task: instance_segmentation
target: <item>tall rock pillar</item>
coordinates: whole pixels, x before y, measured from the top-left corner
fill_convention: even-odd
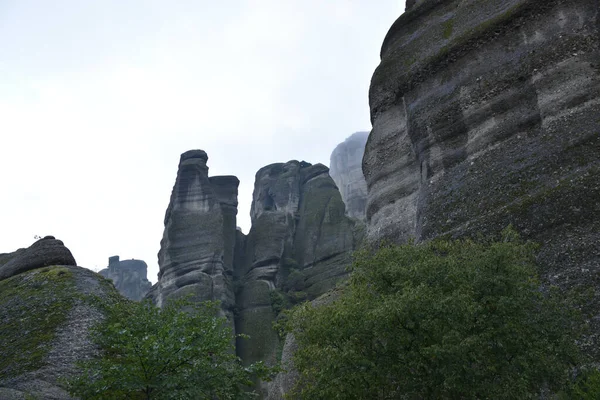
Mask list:
[[[192,150],[181,155],[178,173],[164,221],[165,227],[159,254],[159,278],[150,295],[160,307],[168,299],[192,294],[192,301],[219,300],[224,314],[233,322],[233,308],[235,304],[233,288],[233,260],[235,240],[235,229],[237,209],[237,188],[240,181],[234,176],[208,178],[207,155],[203,150]]]

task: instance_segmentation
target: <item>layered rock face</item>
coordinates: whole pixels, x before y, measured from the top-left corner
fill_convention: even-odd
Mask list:
[[[132,300],[141,301],[151,288],[153,286],[147,278],[147,264],[143,261],[134,259],[121,261],[118,256],[109,257],[109,263],[108,267],[98,272],[100,274],[106,278],[112,280],[117,290],[126,297]]]
[[[510,223],[525,236],[543,244],[539,258],[547,280],[563,285],[586,284],[597,285],[600,281],[600,44],[599,0],[535,0],[459,1],[422,0],[409,2],[409,10],[395,22],[385,39],[381,53],[381,62],[371,81],[370,104],[373,129],[366,146],[363,167],[368,187],[367,219],[369,240],[389,239],[402,242],[411,237],[422,240],[446,234],[456,236],[497,233]]]
[[[305,162],[291,161],[284,164],[278,163],[262,168],[256,175],[251,211],[252,229],[243,241],[243,255],[238,255],[237,275],[240,289],[237,298],[239,313],[236,323],[237,331],[250,335],[250,339],[237,341],[237,352],[248,363],[260,360],[271,362],[276,361],[279,340],[271,326],[283,303],[315,298],[335,286],[339,279],[345,276],[351,253],[360,237],[357,222],[345,215],[345,208],[339,192],[326,167],[320,164],[314,165]]]
[[[236,237],[237,191],[239,180],[234,177],[208,177],[207,154],[201,150],[192,150],[181,155],[178,173],[164,221],[165,229],[158,258],[160,270],[157,283],[148,294],[160,307],[167,298],[179,297],[191,294],[193,301],[220,300],[224,314],[233,322],[234,295],[233,286],[233,267],[234,249]]]
[[[330,157],[330,174],[339,189],[343,200],[346,206],[346,211],[349,216],[360,220],[364,220],[366,215],[367,191],[367,185],[362,170],[362,161],[365,147],[369,133],[367,132],[356,132],[335,148]]]
[[[35,243],[31,247],[12,253],[12,257],[4,255],[0,258],[1,268],[5,273],[6,261],[9,257],[13,266],[19,264],[19,269],[10,268],[11,274],[3,273],[0,280],[0,399],[21,400],[31,398],[58,400],[72,399],[64,389],[63,379],[77,373],[75,363],[93,355],[96,349],[88,334],[89,328],[104,318],[97,297],[107,301],[121,297],[112,285],[95,272],[69,264],[74,262],[72,255],[60,241],[47,237]],[[55,265],[63,263],[68,265]]]
[[[56,239],[52,236],[47,236],[32,244],[29,248],[20,249],[11,253],[0,254],[0,280],[29,270],[51,265],[76,265],[76,261],[68,248],[65,247],[62,241]]]
[[[356,248],[364,236],[364,224],[346,215],[344,202],[326,166],[294,161],[269,165],[259,170],[256,176],[251,213],[252,226],[248,236],[244,235],[236,226],[238,180],[234,176],[208,177],[207,156],[205,152],[198,150],[182,154],[176,181],[165,219],[165,229],[159,256],[159,281],[148,294],[160,307],[166,299],[191,293],[196,301],[209,300],[220,300],[225,315],[234,323],[236,332],[249,335],[251,339],[238,339],[235,350],[245,363],[264,361],[274,364],[278,359],[279,338],[271,325],[281,310],[300,301],[313,299],[334,287],[339,280],[346,276],[352,250]],[[268,395],[268,385],[262,383],[259,388],[263,396]]]

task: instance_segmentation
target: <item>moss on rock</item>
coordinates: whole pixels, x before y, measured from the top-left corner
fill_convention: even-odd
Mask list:
[[[0,381],[42,367],[44,359],[50,349],[58,328],[66,321],[68,314],[74,303],[76,296],[76,292],[70,289],[74,283],[73,275],[69,269],[59,266],[52,266],[28,272],[0,281],[0,355]]]

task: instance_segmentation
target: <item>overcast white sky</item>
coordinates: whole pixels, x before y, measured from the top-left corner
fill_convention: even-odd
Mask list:
[[[146,260],[149,266],[149,279],[155,282],[164,215],[175,179],[180,153],[190,149],[203,149],[209,154],[209,175],[235,175],[240,179],[238,224],[247,234],[250,226],[249,213],[254,175],[263,165],[295,159],[328,165],[332,149],[356,130],[369,130],[368,87],[372,72],[378,64],[380,47],[387,30],[405,8],[402,0],[197,0],[193,1],[141,0],[0,0],[0,185],[2,199],[0,209],[0,253],[31,245],[35,235],[53,235],[64,241],[81,266],[97,270],[105,266],[110,255]]]

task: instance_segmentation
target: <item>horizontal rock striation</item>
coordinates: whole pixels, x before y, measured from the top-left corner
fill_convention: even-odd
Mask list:
[[[349,216],[363,221],[366,216],[367,188],[366,182],[362,170],[362,161],[365,147],[369,133],[367,132],[356,132],[335,148],[330,157],[330,174],[340,191],[343,200],[346,206],[346,211]]]
[[[370,240],[389,239],[400,242],[413,238],[423,240],[447,234],[455,237],[480,234],[495,234],[510,223],[527,238],[543,243],[539,258],[547,281],[566,286],[600,284],[600,103],[599,0],[500,0],[494,1],[422,0],[409,2],[409,9],[393,25],[386,37],[381,52],[381,62],[372,79],[370,91],[372,130],[365,150],[363,169],[368,186],[367,235]],[[600,298],[594,298],[594,307],[600,311]]]
[[[152,285],[147,278],[147,265],[144,261],[132,259],[130,260],[120,260],[118,256],[109,257],[109,266],[98,273],[111,280],[119,292],[126,297],[135,301],[139,301],[143,299],[149,291]]]
[[[20,249],[12,253],[0,254],[0,280],[5,279],[9,277],[26,271],[51,265],[76,265],[76,261],[68,248],[65,247],[62,241],[56,239],[52,236],[47,236],[32,244],[29,248],[24,249]]]
[[[233,322],[233,309],[235,304],[233,286],[233,267],[237,206],[237,188],[240,181],[234,177],[208,177],[207,154],[201,150],[192,150],[181,155],[177,176],[165,218],[165,228],[160,251],[158,255],[160,268],[158,281],[148,295],[160,306],[169,298],[191,295],[194,301],[219,300],[225,315]]]

